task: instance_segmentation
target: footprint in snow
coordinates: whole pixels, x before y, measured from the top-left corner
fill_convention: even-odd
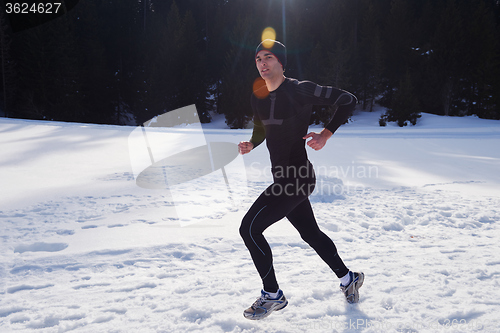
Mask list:
[[[83,230],[90,229],[94,229],[99,227],[96,225],[86,225],[88,226],[83,226],[82,228]]]
[[[37,242],[33,244],[23,245],[19,245],[14,248],[14,252],[16,253],[33,252],[56,252],[61,251],[67,248],[69,244],[63,243],[51,243]]]
[[[44,285],[37,286],[25,285],[21,285],[8,288],[7,289],[7,293],[12,294],[20,291],[29,290],[36,290],[48,288],[55,286],[52,284],[48,284]]]

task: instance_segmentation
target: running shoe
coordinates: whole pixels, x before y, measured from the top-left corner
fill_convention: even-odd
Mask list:
[[[358,293],[359,288],[363,285],[364,279],[364,273],[360,272],[353,272],[349,271],[349,274],[351,279],[350,283],[346,286],[340,285],[340,288],[344,294],[348,303],[358,303],[359,299],[359,291]]]
[[[259,320],[264,318],[270,315],[273,311],[277,311],[282,309],[287,306],[288,302],[286,298],[280,289],[278,295],[275,299],[271,298],[269,294],[262,290],[261,292],[261,296],[254,302],[252,306],[245,310],[243,314],[245,318],[252,320]]]

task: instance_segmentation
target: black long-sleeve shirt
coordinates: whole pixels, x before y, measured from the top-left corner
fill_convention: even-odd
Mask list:
[[[251,141],[256,148],[265,140],[270,154],[271,163],[274,171],[277,167],[296,166],[304,165],[307,161],[304,137],[307,133],[313,105],[338,105],[337,110],[326,127],[333,133],[349,118],[357,102],[356,97],[349,92],[328,86],[321,86],[309,81],[300,81],[286,77],[284,82],[274,91],[270,92],[266,97],[261,99],[255,96],[260,96],[264,94],[257,92],[252,94],[251,103],[254,115],[254,127]],[[265,84],[261,89],[267,90]]]

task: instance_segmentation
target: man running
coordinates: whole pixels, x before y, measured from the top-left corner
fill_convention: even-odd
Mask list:
[[[310,139],[307,143],[314,150],[322,149],[330,137],[350,116],[357,102],[356,97],[348,92],[328,86],[321,86],[309,81],[299,81],[283,76],[286,63],[286,47],[278,41],[265,40],[257,48],[255,54],[256,67],[266,84],[252,94],[251,103],[254,116],[254,129],[250,141],[239,142],[240,155],[247,154],[265,140],[270,154],[274,182],[257,199],[244,217],[239,231],[263,282],[261,296],[244,313],[245,317],[253,320],[265,318],[274,311],[282,309],[289,303],[277,283],[274,269],[271,249],[263,234],[264,230],[285,216],[297,230],[304,241],[308,243],[329,266],[340,280],[340,287],[349,303],[356,303],[359,299],[358,289],[363,285],[364,273],[351,272],[342,261],[332,240],[320,230],[315,219],[308,196],[314,191],[315,177],[313,167],[308,159],[305,147],[305,140]],[[338,105],[337,110],[328,125],[319,133],[307,132],[313,105]]]

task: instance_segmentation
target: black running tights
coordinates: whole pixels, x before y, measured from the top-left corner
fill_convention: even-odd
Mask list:
[[[285,216],[298,231],[302,239],[311,246],[328,265],[339,278],[347,274],[349,270],[338,255],[336,247],[331,239],[320,230],[315,219],[308,196],[314,188],[315,178],[297,179],[276,181],[263,192],[251,207],[243,219],[239,231],[249,251],[262,280],[264,290],[268,292],[276,292],[279,288],[275,275],[271,248],[263,235],[264,230]]]

